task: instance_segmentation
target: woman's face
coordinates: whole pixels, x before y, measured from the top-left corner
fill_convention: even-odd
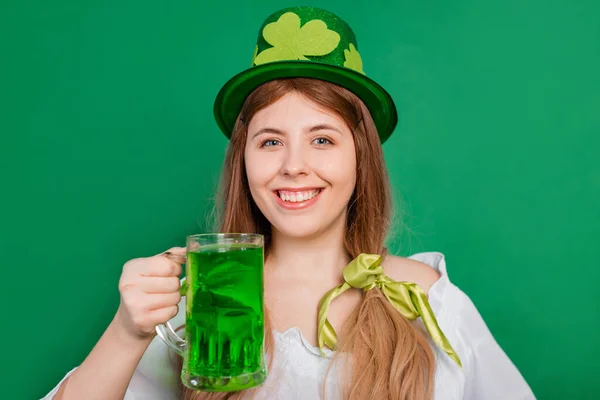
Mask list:
[[[275,230],[288,237],[303,238],[314,237],[334,226],[345,225],[346,208],[355,187],[356,179],[356,157],[352,132],[341,117],[331,111],[321,108],[312,101],[295,92],[291,92],[273,104],[256,113],[248,127],[248,136],[245,151],[245,163],[250,190],[254,201]]]

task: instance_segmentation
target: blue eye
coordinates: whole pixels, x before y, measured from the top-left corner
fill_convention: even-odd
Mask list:
[[[273,139],[269,139],[271,140],[267,140],[261,144],[261,147],[271,147],[276,146],[280,144],[280,141]]]
[[[332,144],[332,143],[329,139],[325,138],[317,138],[312,142],[319,146],[324,146]]]

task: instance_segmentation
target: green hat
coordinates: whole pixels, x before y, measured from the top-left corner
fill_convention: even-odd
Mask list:
[[[266,19],[260,29],[250,68],[234,76],[222,87],[215,100],[214,113],[218,126],[228,138],[231,136],[234,124],[246,98],[254,89],[268,81],[281,78],[303,77],[319,79],[340,85],[357,95],[367,106],[374,120],[382,143],[390,136],[397,123],[398,116],[394,103],[388,92],[365,74],[355,35],[349,26],[335,14],[319,8],[303,6],[283,9],[274,13]]]

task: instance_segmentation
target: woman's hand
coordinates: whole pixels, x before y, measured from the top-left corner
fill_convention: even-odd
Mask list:
[[[182,247],[176,247],[152,257],[132,259],[125,264],[119,282],[119,289],[121,297],[120,305],[114,320],[125,333],[136,339],[152,338],[155,333],[155,326],[168,321],[178,313],[178,304],[181,298],[179,291],[180,287],[180,281],[179,276],[182,272],[181,263],[185,262],[186,249]]]

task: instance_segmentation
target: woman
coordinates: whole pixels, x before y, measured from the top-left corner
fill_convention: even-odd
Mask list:
[[[231,139],[223,171],[221,232],[256,232],[265,235],[265,292],[267,352],[273,356],[267,381],[260,387],[237,393],[201,393],[178,387],[178,370],[172,366],[166,346],[154,338],[154,326],[169,320],[182,321],[178,276],[182,270],[176,259],[160,255],[132,260],[125,264],[120,282],[121,304],[111,324],[85,361],[45,398],[66,399],[211,399],[274,398],[297,399],[327,398],[370,399],[534,399],[527,384],[493,338],[470,299],[449,281],[442,253],[420,253],[407,258],[385,255],[384,241],[390,218],[390,197],[381,144],[392,132],[397,119],[393,102],[385,90],[365,76],[353,32],[340,18],[326,11],[309,7],[294,7],[270,15],[261,28],[251,68],[228,82],[218,95],[214,112],[220,127]],[[363,254],[383,255],[381,282],[411,282],[435,315],[421,309],[419,320],[400,314],[384,294],[384,283],[367,291],[349,290],[330,303],[327,315],[338,341],[329,340],[323,324],[317,324],[318,303],[329,290],[343,283],[342,269]],[[174,256],[183,255],[185,248],[169,249]]]

